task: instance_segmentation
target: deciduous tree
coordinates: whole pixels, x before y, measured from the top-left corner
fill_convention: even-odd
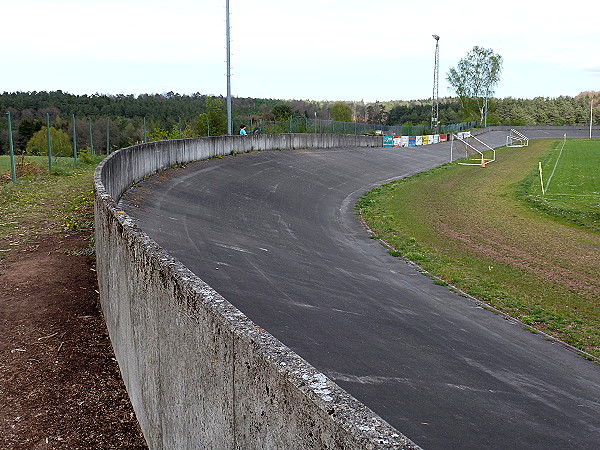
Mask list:
[[[334,103],[331,107],[332,119],[337,121],[348,122],[352,121],[352,110],[350,106],[344,102],[339,101]]]
[[[274,120],[279,121],[281,121],[288,120],[292,114],[292,110],[290,106],[286,104],[278,104],[273,107],[271,111],[272,117],[273,115]]]
[[[503,59],[499,54],[495,54],[492,49],[486,49],[481,47],[475,46],[464,58],[460,60],[456,68],[451,68],[447,74],[447,80],[450,84],[452,89],[458,96],[464,113],[466,118],[471,117],[476,110],[479,114],[481,123],[484,123],[487,110],[488,99],[494,95],[495,88],[499,81],[502,68]]]
[[[207,97],[206,102],[206,111],[210,127],[210,136],[216,136],[225,135],[227,130],[227,119],[225,109],[222,100],[216,97]]]
[[[50,132],[52,155],[55,156],[72,156],[73,152],[69,136],[62,130],[50,127]],[[27,153],[33,155],[46,155],[48,147],[47,138],[47,129],[44,125],[40,130],[36,132],[28,142],[26,148]]]

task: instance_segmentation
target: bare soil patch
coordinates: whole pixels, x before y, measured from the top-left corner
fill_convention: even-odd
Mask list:
[[[87,244],[84,234],[63,237],[59,234],[47,234],[33,237],[26,245],[15,247],[4,253],[0,268],[0,448],[14,449],[93,448],[147,448],[120,375],[99,305],[94,264],[88,257],[69,254],[69,250],[85,248]],[[7,244],[0,248],[11,248]]]

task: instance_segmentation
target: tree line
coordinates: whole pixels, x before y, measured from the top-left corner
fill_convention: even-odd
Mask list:
[[[75,95],[58,91],[48,92],[20,92],[0,94],[0,110],[11,114],[14,144],[17,151],[24,152],[34,135],[45,130],[46,114],[50,119],[52,128],[60,131],[72,139],[74,116],[77,148],[86,148],[95,142],[98,152],[104,153],[107,143],[112,150],[148,140],[226,134],[225,98],[200,94],[182,95],[174,93],[134,95]],[[294,116],[316,119],[384,125],[431,125],[431,99],[419,100],[365,103],[361,102],[286,100],[251,98],[233,98],[233,117],[257,123],[272,121],[285,121]],[[575,97],[563,96],[555,98],[539,97],[533,99],[489,98],[487,125],[581,125],[589,123],[591,97],[600,97],[600,92],[584,92]],[[456,98],[440,98],[438,118],[441,124],[451,124],[480,119],[478,110],[469,110]],[[0,154],[8,153],[7,115],[3,113],[0,119]],[[36,143],[35,148],[30,145],[30,152],[43,152]],[[599,123],[597,113],[593,122]]]

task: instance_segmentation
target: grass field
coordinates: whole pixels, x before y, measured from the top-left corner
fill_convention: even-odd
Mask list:
[[[567,221],[556,207],[549,216],[536,199],[540,193],[538,162],[543,159],[545,165],[552,165],[562,140],[534,140],[526,148],[502,148],[497,150],[497,161],[484,168],[453,163],[372,190],[358,201],[357,206],[364,218],[377,235],[393,246],[392,254],[410,259],[434,275],[527,324],[557,337],[600,358],[600,310],[598,300],[600,296],[600,233],[588,224],[584,226],[573,224],[573,215],[582,216],[574,209],[568,210]],[[558,167],[549,185],[550,192],[556,186],[578,170]],[[579,146],[580,142],[568,140],[558,165],[567,164],[566,151]],[[598,214],[597,206],[586,200],[585,214]],[[597,181],[586,178],[584,185],[593,187]],[[569,200],[565,203],[577,206],[578,200]],[[589,151],[583,144],[583,153]]]
[[[542,166],[543,172],[541,181],[537,168],[525,179],[520,193],[531,203],[546,212],[595,229],[600,231],[600,140],[562,140],[554,143],[549,151],[542,160]],[[545,188],[542,196],[542,184]]]
[[[48,156],[27,156],[23,159],[22,155],[15,155],[15,164],[16,166],[25,161],[34,164],[43,170],[48,170],[49,165]],[[60,172],[71,169],[75,167],[74,159],[70,157],[52,157],[52,163],[53,171],[58,171]],[[11,171],[10,156],[0,156],[0,174],[10,173]]]
[[[0,261],[36,235],[46,233],[83,231],[92,233],[93,229],[93,173],[97,164],[102,158],[96,157],[89,163],[81,163],[74,165],[71,158],[57,161],[56,170],[50,175],[47,170],[28,176],[19,177],[16,184],[11,183],[10,176],[4,178],[4,182],[0,182]],[[10,173],[10,162],[8,156],[0,156],[0,175]],[[47,157],[28,157],[28,161],[47,161]],[[90,245],[90,249],[82,249],[82,252],[92,253],[93,249]]]

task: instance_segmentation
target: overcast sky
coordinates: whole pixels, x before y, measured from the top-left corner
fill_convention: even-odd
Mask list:
[[[503,72],[495,96],[499,97],[573,96],[584,90],[600,90],[600,0],[580,0],[571,4],[536,0],[504,0],[500,2],[461,2],[434,0],[306,0],[299,2],[280,0],[230,0],[232,52],[232,95],[240,97],[260,97],[286,99],[387,101],[431,98],[432,93],[435,44],[432,34],[440,35],[440,96],[451,95],[445,75],[475,45],[492,49],[504,58]],[[226,95],[225,0],[0,0],[3,36],[0,92],[58,90],[76,94],[194,93]]]

